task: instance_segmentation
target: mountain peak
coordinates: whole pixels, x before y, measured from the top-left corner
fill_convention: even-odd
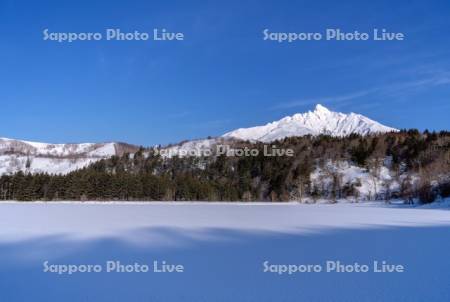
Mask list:
[[[320,112],[329,113],[330,111],[329,109],[322,105],[321,104],[317,104],[315,107],[314,113],[315,112]]]
[[[322,105],[317,104],[313,112],[303,113],[298,113],[293,116],[284,118],[280,120],[272,122],[263,126],[259,126],[248,128],[243,128],[223,134],[223,137],[254,141],[269,142],[289,137],[311,135],[327,134],[333,136],[346,136],[353,134],[368,135],[368,134],[398,131],[397,129],[385,126],[364,116],[357,114],[348,114],[331,111]]]

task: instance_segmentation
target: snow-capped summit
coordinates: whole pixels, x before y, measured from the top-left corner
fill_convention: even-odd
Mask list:
[[[317,104],[315,108],[315,112],[320,112],[329,113],[330,111],[329,109],[320,104]]]
[[[334,112],[319,104],[317,104],[314,111],[309,111],[305,113],[299,113],[283,118],[280,120],[265,125],[248,128],[241,128],[224,134],[223,137],[254,141],[270,142],[287,137],[297,136],[327,134],[334,136],[346,136],[354,133],[364,135],[387,132],[398,131],[397,129],[385,126],[362,115],[353,113],[346,114],[338,112]]]

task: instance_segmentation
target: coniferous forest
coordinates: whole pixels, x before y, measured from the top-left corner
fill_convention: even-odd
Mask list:
[[[264,143],[236,142],[232,147],[249,147],[261,150],[258,156],[231,156],[183,157],[163,158],[151,149],[141,148],[135,153],[102,160],[82,169],[64,175],[30,174],[22,172],[0,176],[0,199],[27,201],[37,200],[50,201],[65,200],[184,201],[286,201],[293,200],[313,202],[319,199],[334,201],[345,198],[355,200],[380,200],[401,199],[408,201],[415,199],[427,203],[450,195],[450,132],[420,132],[416,130],[403,130],[399,132],[366,136],[352,135],[347,137],[315,136],[293,137],[270,144],[282,148],[294,150],[293,156],[263,156]],[[349,180],[341,168],[343,163],[361,173],[371,189],[363,191],[364,183],[356,176]],[[388,171],[389,177],[381,177],[382,171]]]

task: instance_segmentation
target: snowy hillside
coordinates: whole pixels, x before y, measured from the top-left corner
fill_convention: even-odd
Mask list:
[[[120,155],[126,149],[128,145],[117,143],[94,143],[72,144],[51,144],[10,139],[6,138],[0,138],[0,175],[5,174],[11,174],[20,171],[35,173],[44,172],[52,174],[65,174],[72,171],[86,166],[101,159],[110,157],[114,155]]]
[[[178,144],[166,146],[158,149],[156,149],[163,158],[182,157],[195,156],[193,157],[204,156],[210,156],[215,154],[219,151],[221,147],[225,146],[234,145],[232,144],[240,141],[233,138],[219,137],[216,138],[200,139],[182,142]]]
[[[167,146],[160,149],[159,150],[160,155],[164,158],[171,158],[177,156],[181,157],[190,156],[201,156],[206,154],[210,154],[211,150],[218,144],[219,140],[215,138],[205,139],[194,140],[182,142],[178,144]]]
[[[327,134],[334,136],[346,136],[354,133],[364,135],[375,133],[380,133],[398,131],[397,129],[385,126],[362,115],[353,113],[347,114],[330,111],[319,103],[314,110],[306,113],[299,113],[265,125],[248,128],[242,128],[226,133],[223,137],[254,141],[270,142],[287,137],[297,136]]]

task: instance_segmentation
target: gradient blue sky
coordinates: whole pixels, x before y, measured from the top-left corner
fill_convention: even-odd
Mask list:
[[[1,107],[0,136],[51,142],[122,141],[145,145],[175,142],[185,139],[219,135],[235,128],[257,125],[311,109],[319,102],[336,111],[361,113],[390,126],[399,128],[450,129],[450,1],[157,1],[19,1],[0,0],[0,101]],[[371,31],[376,27],[404,33],[407,40],[399,42],[360,41],[356,42],[315,41],[278,44],[262,40],[264,28],[274,31],[322,32],[327,28],[340,28],[346,31]],[[106,41],[62,43],[42,41],[44,28],[57,32],[102,32],[107,28],[120,28],[124,31],[150,31],[155,27],[185,33],[185,42],[158,42],[150,41],[116,42]]]

